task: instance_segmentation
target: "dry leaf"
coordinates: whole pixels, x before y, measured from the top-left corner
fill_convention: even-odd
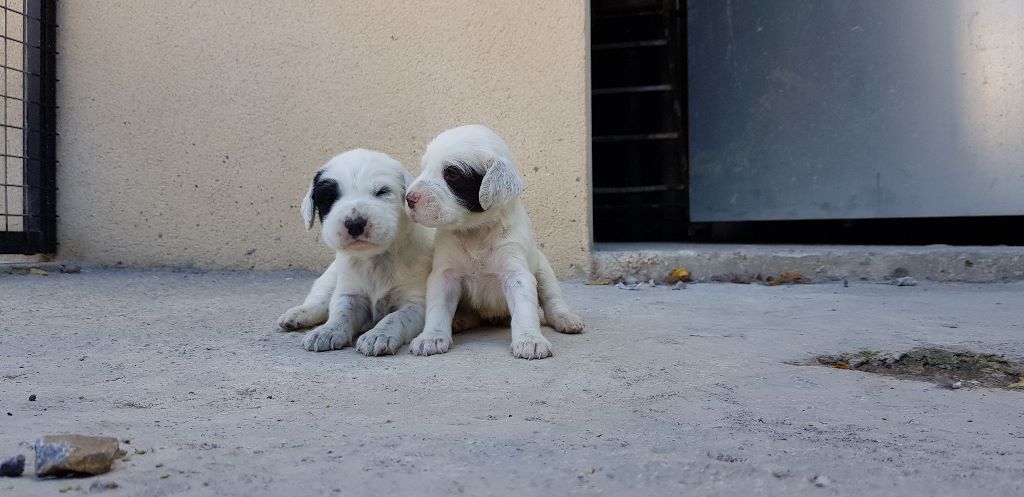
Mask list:
[[[799,272],[793,271],[783,271],[776,277],[771,275],[767,280],[767,284],[774,286],[786,284],[803,284],[810,283],[810,280]]]
[[[681,281],[684,282],[688,282],[692,281],[692,276],[690,272],[687,268],[683,267],[678,267],[673,269],[665,279],[666,283],[670,284],[674,284]]]
[[[607,285],[611,284],[611,280],[607,278],[597,278],[593,279],[585,280],[584,284],[593,286],[594,285]]]

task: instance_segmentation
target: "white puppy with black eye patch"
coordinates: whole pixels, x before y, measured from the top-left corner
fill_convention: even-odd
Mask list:
[[[424,331],[411,342],[410,351],[418,355],[429,355],[447,352],[451,346],[453,317],[460,306],[477,311],[482,318],[493,321],[511,318],[512,354],[517,358],[540,359],[552,356],[552,345],[541,333],[540,307],[548,324],[561,333],[580,333],[583,328],[582,320],[567,307],[550,263],[535,244],[529,219],[519,198],[523,188],[512,154],[501,138],[485,126],[469,125],[444,131],[429,144],[422,159],[420,175],[409,187],[405,198],[416,222],[437,229],[432,270],[427,282],[427,311]]]
[[[357,338],[356,349],[368,356],[392,354],[424,328],[425,283],[431,267],[433,231],[411,221],[405,208],[405,190],[412,177],[397,161],[382,153],[357,148],[336,156],[318,170],[301,205],[301,212],[308,230],[312,228],[315,216],[320,216],[322,241],[337,252],[335,260],[315,282],[303,304],[290,309],[280,317],[279,326],[285,330],[297,330],[317,326],[305,335],[302,345],[308,351],[324,351],[344,348]]]

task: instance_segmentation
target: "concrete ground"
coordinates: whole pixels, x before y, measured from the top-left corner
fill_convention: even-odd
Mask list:
[[[113,495],[474,495],[904,495],[1024,495],[1024,392],[983,389],[949,390],[927,383],[828,368],[788,365],[786,361],[866,348],[894,351],[935,344],[1024,357],[1024,284],[935,284],[905,287],[853,282],[781,287],[697,283],[680,292],[662,288],[630,291],[565,282],[568,300],[588,321],[587,333],[573,337],[547,332],[557,355],[544,361],[521,361],[510,356],[507,329],[487,329],[458,335],[451,353],[425,358],[407,354],[367,359],[352,349],[314,354],[300,349],[301,334],[276,331],[274,321],[281,312],[301,299],[315,275],[304,273],[202,273],[125,270],[87,270],[81,274],[0,275],[0,457],[32,453],[27,445],[41,434],[76,433],[119,436],[143,451],[101,477],[74,481],[0,478],[0,496],[74,495],[97,479],[117,481]]]

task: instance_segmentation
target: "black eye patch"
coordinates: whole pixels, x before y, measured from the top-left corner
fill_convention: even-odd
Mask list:
[[[332,179],[320,179],[320,172],[314,179],[314,184],[312,194],[313,203],[322,223],[325,216],[329,213],[331,208],[340,195],[338,183]]]
[[[484,210],[479,201],[479,193],[483,177],[482,175],[468,167],[461,168],[453,165],[448,165],[443,172],[443,176],[446,183],[460,205],[472,212],[483,212]]]

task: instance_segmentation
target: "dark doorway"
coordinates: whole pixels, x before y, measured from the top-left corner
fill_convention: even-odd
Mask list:
[[[1020,116],[1004,116],[1002,109],[1020,107],[1020,93],[972,93],[998,99],[987,125],[962,134],[975,139],[971,149],[942,138],[971,125],[969,117],[944,110],[938,119],[929,118],[938,103],[953,102],[934,86],[948,77],[971,79],[969,73],[951,73],[949,58],[938,55],[957,52],[966,41],[949,33],[967,18],[950,14],[948,22],[921,20],[921,11],[941,20],[944,12],[967,4],[954,2],[936,12],[926,0],[910,2],[781,1],[655,0],[591,0],[594,237],[596,242],[688,241],[714,243],[1024,245],[1024,217],[1013,189],[1022,179],[1019,158],[1010,153],[1022,142],[1018,132],[1001,135],[992,130],[1019,129]],[[1011,26],[1019,12],[984,9],[994,28]],[[917,49],[909,53],[922,70],[909,73],[899,51],[886,51],[885,44]],[[1006,54],[1005,74],[1024,73],[1020,60]],[[878,195],[858,196],[857,184],[875,184]],[[944,149],[974,151],[962,158]],[[918,30],[896,29],[912,21]]]
[[[678,0],[592,0],[592,91],[595,241],[665,241],[686,239],[688,225],[686,101],[685,9]]]

